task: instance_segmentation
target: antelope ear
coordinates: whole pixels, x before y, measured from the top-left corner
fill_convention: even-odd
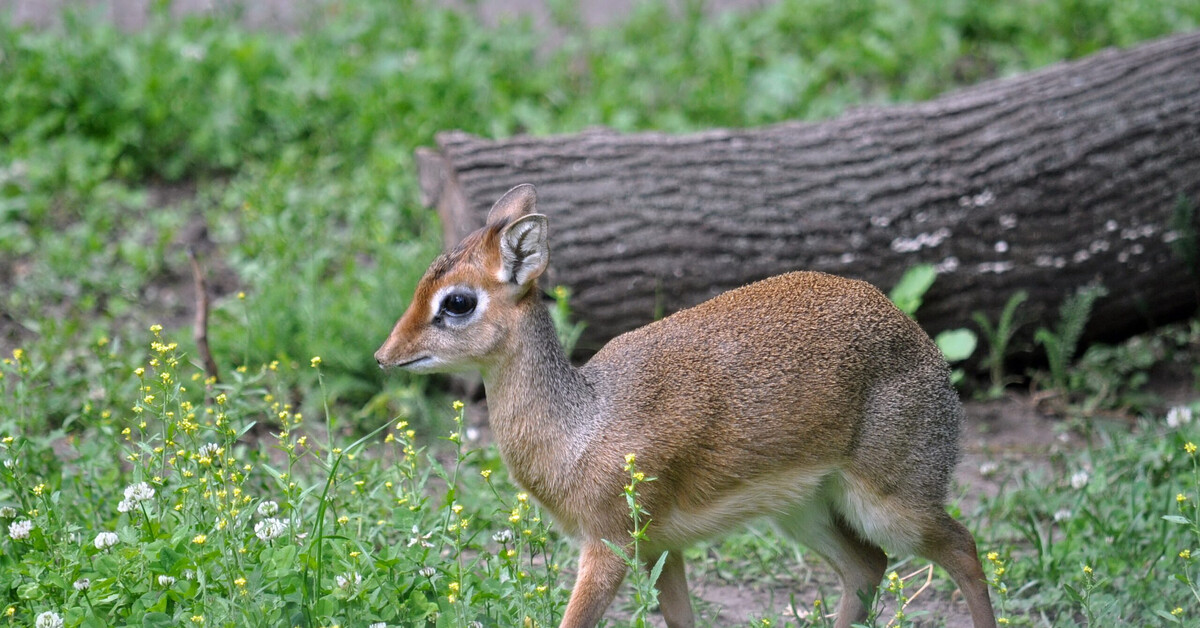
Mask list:
[[[500,235],[501,267],[499,273],[499,280],[523,289],[530,287],[533,283],[544,271],[548,265],[549,253],[547,239],[548,224],[546,216],[539,214],[530,214],[519,218],[514,222],[506,226]],[[532,185],[527,187],[532,195]]]
[[[512,188],[494,203],[488,214],[487,225],[495,225],[505,221],[511,223],[522,217],[534,213],[537,197],[535,187],[531,184],[525,183]]]

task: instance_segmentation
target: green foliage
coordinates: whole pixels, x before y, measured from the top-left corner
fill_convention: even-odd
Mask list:
[[[995,327],[983,312],[974,312],[973,318],[983,333],[988,346],[988,353],[981,364],[989,370],[990,386],[987,392],[988,398],[997,398],[1001,396],[1009,381],[1005,374],[1004,366],[1008,356],[1010,343],[1020,325],[1016,317],[1017,310],[1028,298],[1028,293],[1021,289],[1010,297],[1001,312]]]
[[[977,336],[973,331],[964,328],[942,331],[935,338],[935,343],[942,352],[948,362],[955,362],[967,359],[974,353],[977,345]]]
[[[934,267],[929,264],[921,264],[909,268],[889,293],[889,297],[901,311],[914,318],[923,301],[924,295],[932,286],[936,279],[937,273]]]
[[[143,365],[124,375],[137,385],[99,403],[110,410],[94,410],[103,437],[66,442],[60,433],[44,440],[28,429],[30,418],[10,406],[0,407],[0,549],[0,611],[22,626],[43,612],[58,612],[70,626],[137,625],[271,626],[387,623],[394,626],[466,625],[475,620],[499,625],[556,624],[565,598],[556,558],[563,548],[526,496],[486,468],[479,452],[463,446],[463,405],[457,404],[448,463],[426,454],[406,421],[388,422],[349,444],[337,444],[333,415],[314,422],[280,401],[289,370],[276,364],[233,376],[227,384],[206,386],[203,376],[157,328]],[[47,385],[44,356],[19,352],[0,366],[1,384],[12,389]],[[73,465],[50,465],[60,447],[75,454]],[[271,435],[254,429],[264,416],[274,425]],[[304,368],[320,374],[321,359],[314,357]]]
[[[638,485],[658,478],[648,477],[637,470],[635,453],[628,453],[625,457],[626,463],[624,469],[629,475],[630,480],[623,490],[631,522],[630,539],[628,543],[603,538],[604,544],[621,559],[630,571],[629,579],[633,589],[633,608],[630,626],[637,628],[645,628],[650,625],[649,616],[658,603],[658,592],[656,585],[668,557],[668,552],[661,552],[655,560],[652,556],[646,556],[644,548],[648,541],[647,532],[652,520],[638,500]]]
[[[576,345],[586,326],[586,322],[578,321],[572,321],[572,314],[569,302],[571,294],[569,288],[562,286],[556,286],[553,291],[554,306],[550,311],[559,340],[568,356],[572,354]]]
[[[989,546],[1006,548],[1004,581],[1008,583],[1007,603],[1013,615],[1037,614],[1056,626],[1079,613],[1091,618],[1088,625],[1160,625],[1163,615],[1188,625],[1195,622],[1197,563],[1190,555],[1200,543],[1196,505],[1200,490],[1195,443],[1200,435],[1192,421],[1167,432],[1148,422],[1131,434],[1123,425],[1114,430],[1095,429],[1095,441],[1068,454],[1059,452],[1049,459],[1049,468],[1014,467],[1004,476],[1001,493],[981,506]]]
[[[1043,346],[1050,371],[1051,383],[1059,392],[1068,393],[1071,389],[1068,368],[1077,350],[1078,342],[1083,333],[1095,302],[1107,294],[1107,290],[1102,286],[1096,284],[1083,287],[1065,300],[1060,307],[1059,321],[1053,331],[1046,328],[1039,328],[1035,334],[1035,342]]]

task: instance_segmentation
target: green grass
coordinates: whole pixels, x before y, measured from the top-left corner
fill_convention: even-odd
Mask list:
[[[126,34],[88,13],[66,14],[60,26],[38,31],[0,18],[0,332],[0,459],[14,461],[0,470],[0,530],[0,624],[31,625],[41,612],[58,612],[69,625],[222,625],[502,625],[555,625],[566,598],[574,553],[507,480],[494,451],[466,448],[440,380],[382,375],[371,358],[439,244],[437,220],[418,204],[411,150],[449,128],[492,136],[570,132],[594,125],[676,132],[832,116],[852,105],[925,99],[949,89],[1181,30],[1200,24],[1200,2],[1159,0],[1125,3],[1059,0],[1006,3],[789,0],[746,13],[718,15],[640,3],[625,23],[595,30],[578,24],[568,3],[557,8],[563,44],[550,49],[526,21],[489,28],[468,15],[418,2],[333,2],[293,33],[248,30],[226,15],[170,19],[163,5],[144,30]],[[1008,617],[1034,625],[1071,625],[1084,617],[1161,624],[1175,605],[1191,610],[1198,571],[1177,553],[1198,544],[1195,510],[1179,510],[1200,501],[1187,442],[1200,440],[1194,424],[1167,431],[1156,422],[1094,434],[1085,452],[1057,457],[1047,471],[1013,471],[1005,494],[963,514],[1005,567]],[[1156,417],[1142,390],[1160,351],[1135,344],[1087,350],[1066,381],[1080,395]],[[689,553],[698,574],[786,585],[771,567],[807,556],[758,529]],[[222,380],[205,383],[192,344],[189,245],[196,246],[216,293],[210,333]],[[156,490],[136,511],[119,512],[125,488],[143,481]],[[278,538],[262,541],[254,528],[270,517],[289,523]],[[1065,479],[1088,464],[1087,488],[1074,490]],[[116,532],[119,543],[100,550],[93,543],[100,532]],[[777,603],[758,615],[782,625]],[[279,504],[275,515],[257,514],[265,501]]]

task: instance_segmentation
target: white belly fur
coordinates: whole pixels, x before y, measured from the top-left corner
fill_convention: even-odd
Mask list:
[[[649,532],[649,539],[652,544],[668,549],[684,547],[694,542],[729,532],[740,524],[764,516],[776,517],[790,512],[815,498],[819,494],[822,483],[830,474],[830,469],[804,469],[750,481],[698,509],[692,510],[677,508],[667,513],[649,513],[654,522]]]

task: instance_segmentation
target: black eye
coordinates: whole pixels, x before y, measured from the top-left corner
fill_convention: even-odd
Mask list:
[[[478,301],[474,295],[462,293],[451,293],[444,298],[441,304],[441,310],[451,317],[459,317],[467,315],[474,311]]]

